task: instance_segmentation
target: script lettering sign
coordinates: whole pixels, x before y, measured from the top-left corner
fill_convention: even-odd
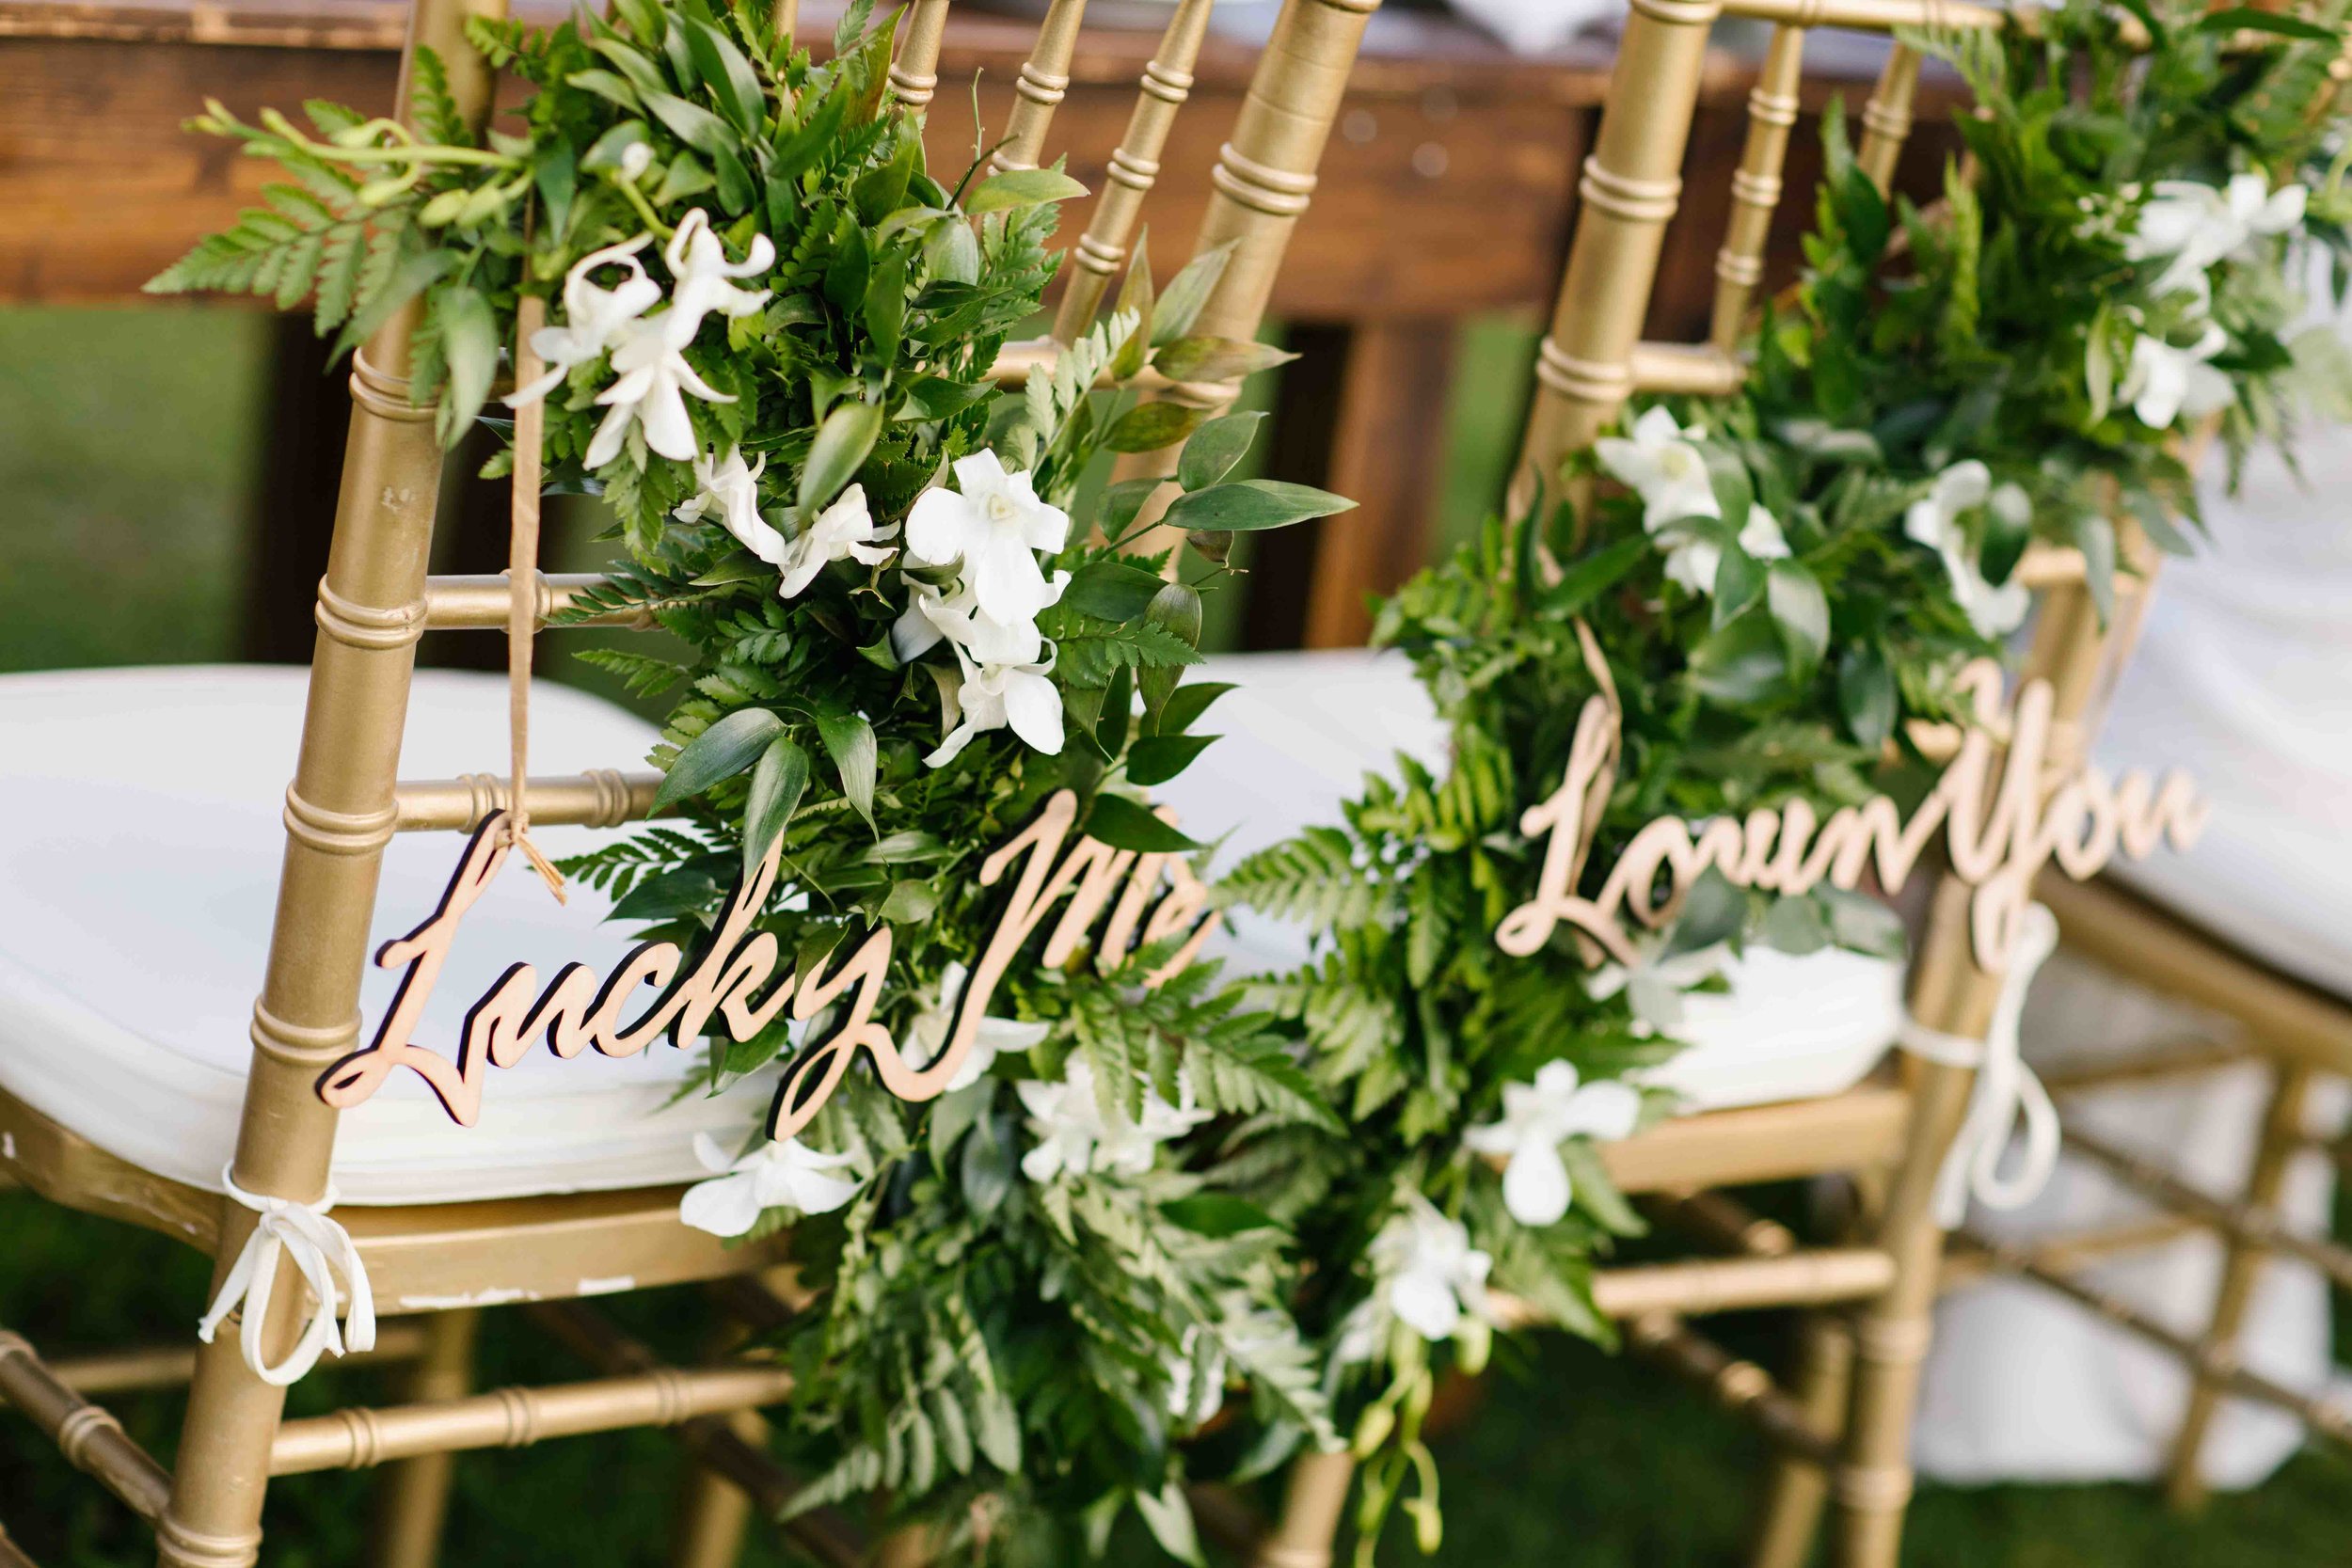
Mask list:
[[[1617,747],[1617,716],[1606,700],[1594,698],[1582,708],[1562,786],[1520,818],[1524,833],[1549,836],[1536,894],[1502,921],[1494,938],[1502,951],[1522,958],[1542,949],[1564,922],[1621,964],[1638,961],[1625,917],[1652,929],[1670,918],[1692,884],[1710,865],[1740,885],[1797,895],[1822,882],[1851,891],[1868,869],[1888,894],[1900,888],[1941,831],[1952,874],[1972,888],[1971,938],[1978,963],[1988,971],[2004,970],[2036,876],[2053,860],[2068,877],[2087,879],[2121,851],[2143,859],[2167,839],[2179,850],[2193,847],[2210,812],[2185,775],[2171,771],[2158,784],[2137,769],[2116,781],[2088,765],[2053,783],[2048,775],[2054,698],[2047,682],[2026,683],[2004,726],[1998,667],[1982,660],[1963,674],[1978,718],[1937,784],[1906,820],[1892,800],[1883,795],[1837,810],[1822,822],[1804,800],[1692,824],[1674,816],[1651,820],[1633,836],[1590,899],[1577,895],[1595,826],[1588,818],[1608,799]],[[2009,745],[1995,773],[1996,732],[2006,729]]]
[[[1184,942],[1145,982],[1156,985],[1190,964],[1220,917],[1206,910],[1207,891],[1180,857],[1113,848],[1089,837],[1063,851],[1077,816],[1075,796],[1056,792],[1037,817],[981,863],[979,885],[995,887],[1018,864],[1006,907],[963,990],[946,1049],[919,1068],[905,1060],[889,1030],[876,1020],[893,951],[890,927],[879,926],[827,973],[828,954],[809,974],[777,974],[783,955],[773,933],[755,928],[778,873],[780,843],[733,892],[714,927],[691,953],[669,942],[642,942],[601,978],[581,963],[565,964],[543,989],[533,965],[514,963],[468,1012],[453,1057],[414,1040],[415,1030],[466,913],[498,873],[509,851],[500,813],[477,828],[439,904],[424,923],[378,950],[377,965],[406,972],[373,1040],[322,1074],[317,1092],[326,1103],[345,1109],[368,1100],[397,1068],[423,1076],[453,1120],[470,1127],[478,1117],[487,1068],[512,1067],[542,1037],[555,1056],[569,1059],[591,1048],[607,1056],[634,1056],[663,1037],[675,1047],[702,1038],[715,1022],[735,1040],[750,1039],[790,1008],[793,1019],[805,1021],[847,995],[847,1011],[836,1028],[797,1052],[771,1102],[767,1130],[773,1140],[792,1137],[814,1117],[862,1052],[889,1093],[916,1103],[941,1095],[969,1053],[995,986],[1060,898],[1070,897],[1039,958],[1046,966],[1062,966],[1090,939],[1101,962],[1183,934]]]

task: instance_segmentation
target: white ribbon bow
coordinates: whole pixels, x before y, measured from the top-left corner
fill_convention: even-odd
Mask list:
[[[1979,1069],[1967,1111],[1938,1176],[1934,1196],[1935,1220],[1947,1230],[1962,1224],[1971,1196],[1991,1210],[2017,1209],[2042,1193],[2055,1168],[2060,1147],[2059,1120],[2048,1092],[2021,1056],[2020,1023],[2026,992],[2037,971],[2058,945],[2058,925],[2047,908],[2034,903],[2022,911],[2017,938],[1985,1039],[1981,1042],[1930,1028],[1905,1014],[1898,1037],[1902,1049],[1926,1060]],[[2004,1178],[1998,1166],[2014,1132],[2023,1130],[2023,1149],[2012,1172]]]
[[[331,1185],[313,1206],[248,1193],[238,1186],[226,1166],[221,1177],[228,1195],[261,1217],[199,1326],[199,1339],[211,1344],[221,1322],[243,1302],[240,1345],[248,1367],[266,1383],[282,1387],[296,1382],[311,1369],[323,1352],[368,1351],[376,1343],[372,1286],[350,1233],[327,1215],[337,1197]],[[317,1302],[311,1319],[294,1346],[278,1366],[267,1365],[262,1340],[281,1253],[292,1258]],[[339,1269],[349,1288],[348,1333],[339,1332],[334,1272]]]

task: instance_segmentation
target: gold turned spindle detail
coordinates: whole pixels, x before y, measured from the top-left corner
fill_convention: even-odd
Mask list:
[[[1311,204],[1318,166],[1375,0],[1288,0],[1260,57],[1258,70],[1212,175],[1213,192],[1195,252],[1232,243],[1235,250],[1195,326],[1198,332],[1246,340],[1256,336],[1293,228]]]
[[[1894,174],[1914,121],[1914,107],[1921,59],[1915,48],[1899,41],[1895,43],[1862,115],[1863,134],[1856,150],[1856,164],[1883,196],[1890,192]]]
[[[1211,0],[1180,0],[1153,56],[1142,73],[1137,100],[1122,138],[1109,158],[1105,183],[1097,195],[1086,231],[1070,252],[1071,266],[1052,333],[1057,341],[1068,344],[1088,330],[1112,278],[1124,263],[1144,199],[1157,180],[1161,158],[1180,107],[1186,102],[1211,10]]]
[[[1757,81],[1750,94],[1748,128],[1741,159],[1731,182],[1732,205],[1724,243],[1715,261],[1717,282],[1709,341],[1718,352],[1732,353],[1744,332],[1749,307],[1763,277],[1765,253],[1772,219],[1783,195],[1786,153],[1800,110],[1799,88],[1805,32],[1801,26],[1782,25],[1774,29]]]
[[[244,1192],[310,1204],[326,1192],[337,1117],[313,1092],[316,1075],[357,1038],[359,993],[384,843],[395,822],[394,789],[416,642],[425,620],[425,576],[443,461],[427,411],[410,406],[408,343],[418,307],[411,305],[380,329],[354,358],[353,407],[333,539],[316,611],[319,625],[302,737],[286,805],[287,838],[266,969],[252,1022],[253,1045],[232,1166]],[[267,1461],[284,1394],[246,1367],[233,1325],[199,1352],[171,1493],[157,1528],[164,1568],[244,1568],[258,1559]],[[463,37],[468,18],[503,16],[501,0],[420,0],[412,13],[398,103],[411,102],[405,81],[421,49],[432,48],[446,65],[455,103],[472,124],[486,119],[494,87],[486,61]],[[243,1248],[257,1217],[243,1205],[223,1199],[214,1287]],[[274,1295],[263,1352],[278,1356],[292,1340],[304,1292],[283,1287]]]
[[[944,39],[948,0],[914,0],[904,19],[897,55],[888,74],[890,95],[909,108],[919,111],[928,107],[936,93],[939,58]]]
[[[1005,139],[991,156],[990,166],[995,172],[1037,167],[1053,115],[1068,92],[1071,68],[1087,0],[1052,0],[1031,54],[1017,74],[1014,87],[1015,99],[1008,119]]]
[[[1524,511],[1567,452],[1586,447],[1613,417],[1632,388],[1631,356],[1649,304],[1665,228],[1678,206],[1682,163],[1702,74],[1708,36],[1721,8],[1712,0],[1635,0],[1627,20],[1603,118],[1580,185],[1582,208],[1549,328],[1539,348],[1534,393],[1506,504],[1514,516]]]

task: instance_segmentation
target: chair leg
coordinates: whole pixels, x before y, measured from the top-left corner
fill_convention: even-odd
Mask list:
[[[1328,1568],[1353,1476],[1353,1457],[1344,1450],[1335,1453],[1311,1452],[1293,1462],[1281,1516],[1251,1557],[1251,1568]]]
[[[1757,1523],[1751,1559],[1752,1568],[1799,1568],[1809,1560],[1828,1495],[1830,1479],[1818,1464],[1785,1452],[1776,1458]],[[1852,1379],[1852,1336],[1843,1313],[1823,1309],[1804,1315],[1798,1358],[1790,1391],[1811,1422],[1823,1431],[1836,1432],[1845,1419]]]
[[[2265,1118],[2262,1138],[2245,1192],[2248,1206],[2275,1211],[2294,1152],[2299,1145],[2312,1069],[2298,1062],[2280,1062]],[[2221,1387],[2208,1376],[2195,1376],[2169,1465],[2167,1497],[2175,1510],[2194,1510],[2205,1501],[2206,1490],[2200,1463],[2204,1440],[2221,1397]],[[2268,1248],[2238,1232],[2230,1232],[2224,1265],[2203,1344],[2226,1355],[2233,1353]]]
[[[453,1473],[454,1454],[436,1452],[403,1461],[387,1468],[378,1493],[378,1525],[373,1559],[377,1568],[432,1568],[437,1560]],[[473,1351],[481,1316],[479,1307],[437,1312],[426,1320],[424,1352],[404,1386],[405,1398],[419,1402],[455,1399],[471,1392]]]
[[[210,1344],[199,1346],[168,1500],[157,1526],[160,1568],[250,1568],[259,1559],[262,1505],[270,1471],[270,1453],[282,1414],[284,1390],[262,1380],[246,1365],[233,1319]],[[291,1342],[294,1317],[304,1292],[284,1289],[272,1301],[276,1345]]]
[[[753,1512],[751,1497],[734,1482],[698,1464],[691,1467],[679,1507],[679,1513],[670,1559],[671,1568],[733,1568],[740,1558]],[[766,1446],[769,1428],[758,1413],[746,1411],[730,1418],[728,1424],[739,1436],[763,1449]]]

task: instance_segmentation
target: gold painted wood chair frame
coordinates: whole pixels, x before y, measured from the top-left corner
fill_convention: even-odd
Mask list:
[[[211,1343],[46,1363],[24,1337],[0,1327],[0,1394],[155,1529],[167,1568],[244,1568],[259,1560],[263,1496],[272,1476],[331,1467],[395,1465],[379,1564],[420,1568],[433,1560],[453,1452],[642,1425],[669,1426],[725,1487],[700,1487],[679,1560],[704,1565],[731,1561],[748,1502],[775,1513],[792,1482],[752,1443],[756,1409],[788,1394],[789,1373],[755,1357],[688,1370],[664,1366],[577,1300],[587,1281],[628,1275],[636,1288],[738,1278],[773,1264],[774,1245],[731,1248],[677,1222],[678,1188],[340,1212],[390,1318],[370,1360],[411,1363],[410,1403],[287,1421],[282,1392],[246,1367],[233,1325]],[[426,577],[443,464],[428,410],[410,406],[405,377],[410,320],[401,316],[358,350],[350,380],[354,409],[297,768],[284,805],[287,847],[232,1173],[244,1192],[308,1203],[326,1190],[337,1116],[312,1090],[318,1074],[358,1044],[358,1000],[382,849],[398,832],[469,831],[504,803],[508,785],[486,775],[403,784],[396,773],[417,641],[425,632],[504,627],[509,598],[504,579]],[[1318,163],[1375,0],[1286,0],[1219,162],[1198,247],[1235,246],[1198,326],[1240,339],[1254,336],[1293,228],[1310,204]],[[0,1093],[0,1169],[56,1203],[164,1232],[215,1255],[215,1289],[257,1223],[251,1210],[122,1162],[9,1096]],[[1205,33],[1211,0],[1178,0],[1083,236],[1073,245],[1054,336],[1065,342],[1087,327],[1127,255]],[[578,1384],[470,1394],[469,1350],[483,1300],[516,1300],[603,1375]],[[1076,44],[1085,0],[1053,0],[1020,80],[998,168],[1038,163]],[[501,16],[504,0],[416,0],[400,87],[420,46],[441,55],[460,110],[481,124],[495,84],[462,35],[468,15]],[[605,770],[526,784],[536,823],[617,827],[646,815],[659,776]],[[177,1473],[167,1473],[89,1394],[187,1384],[190,1391]],[[890,78],[897,98],[918,109],[931,101],[947,0],[913,0]],[[821,1511],[790,1527],[800,1546],[828,1564],[863,1561],[865,1544]],[[292,1342],[310,1304],[291,1288],[276,1294],[263,1340],[273,1356]],[[596,578],[543,578],[540,624]],[[1009,350],[1002,377],[1051,361],[1056,341]],[[1196,402],[1224,402],[1230,388],[1183,388]],[[0,1565],[29,1560],[0,1532]],[[796,0],[779,0],[779,26],[792,26]]]
[[[1885,1568],[1897,1560],[1911,1482],[1907,1445],[1946,1241],[1932,1215],[1932,1189],[1973,1091],[1974,1069],[1909,1058],[1860,1086],[1825,1099],[1692,1115],[1601,1149],[1618,1185],[1724,1256],[1600,1272],[1595,1296],[1637,1351],[1703,1386],[1765,1434],[1777,1452],[1754,1552],[1758,1568],[1795,1568],[1808,1560],[1822,1507],[1835,1503],[1830,1560],[1846,1568]],[[1632,0],[1604,114],[1580,187],[1581,206],[1553,316],[1537,354],[1536,386],[1506,506],[1518,515],[1567,454],[1590,446],[1635,394],[1727,395],[1746,374],[1738,348],[1750,325],[1799,101],[1805,35],[1820,26],[1888,34],[1909,26],[2003,26],[2002,11],[1948,0]],[[1660,343],[1641,339],[1667,227],[1681,204],[1681,174],[1711,28],[1722,16],[1772,24],[1750,108],[1706,343]],[[2124,523],[2112,623],[2101,627],[2079,551],[2036,544],[2017,569],[2038,602],[2025,677],[2049,680],[2056,693],[2053,772],[2075,766],[2099,696],[2127,652],[2153,582],[2153,557]],[[1965,885],[1947,879],[1936,889],[1912,972],[1909,1008],[1929,1030],[1982,1040],[2005,977],[1978,967],[1968,930]],[[1282,1514],[1255,1555],[1259,1568],[1325,1568],[1348,1495],[1351,1464],[1343,1454],[1310,1456],[1293,1467]],[[1845,1245],[1804,1247],[1785,1227],[1755,1217],[1716,1189],[1823,1175],[1850,1176],[1868,1199]],[[1814,1307],[1792,1389],[1692,1332],[1685,1318],[1764,1307]],[[1920,57],[1897,40],[1860,118],[1857,163],[1884,192],[1912,127]]]

